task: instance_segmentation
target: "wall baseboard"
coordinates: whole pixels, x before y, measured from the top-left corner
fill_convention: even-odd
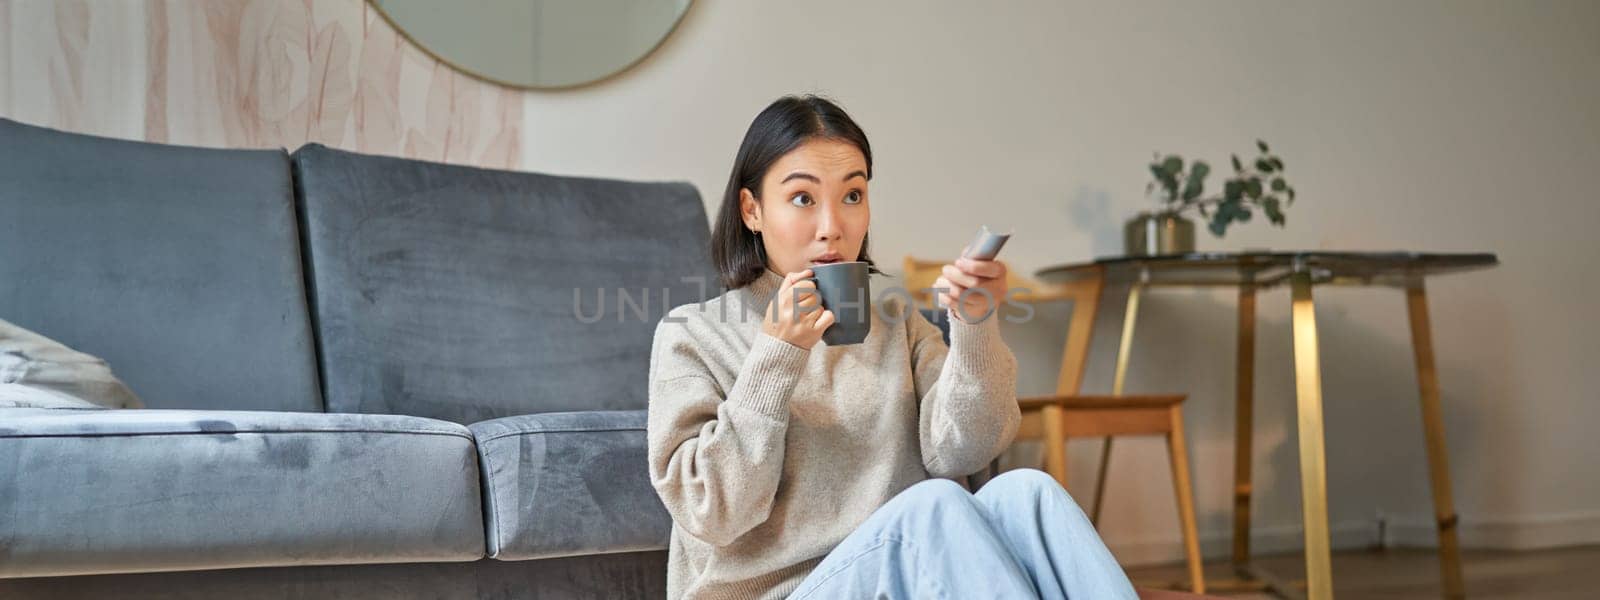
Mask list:
[[[1572,546],[1600,544],[1600,510],[1518,517],[1462,519],[1458,526],[1460,543],[1465,548],[1513,550],[1530,550]],[[1382,544],[1389,547],[1437,548],[1437,537],[1435,525],[1431,517],[1392,516],[1388,518],[1387,533]]]
[[[1460,543],[1464,549],[1528,550],[1600,544],[1600,511],[1583,511],[1540,516],[1485,519],[1463,519],[1459,526]],[[1370,520],[1348,520],[1330,525],[1331,544],[1334,550],[1386,547],[1437,548],[1437,535],[1431,518],[1388,516]],[[1120,562],[1126,566],[1179,563],[1184,560],[1181,538],[1174,532],[1166,535],[1129,539],[1106,539],[1107,545]],[[1303,548],[1302,526],[1296,525],[1252,528],[1252,555],[1294,552]],[[1231,553],[1231,530],[1201,532],[1201,551],[1208,561],[1228,558]]]
[[[1176,563],[1185,560],[1180,536],[1175,532],[1171,535],[1152,536],[1132,539],[1106,539],[1107,546],[1122,565],[1129,566]],[[1299,524],[1269,527],[1253,527],[1251,534],[1251,553],[1257,555],[1294,552],[1303,548],[1303,529]],[[1378,528],[1373,520],[1351,520],[1330,525],[1330,543],[1335,550],[1376,547],[1378,540]],[[1232,551],[1232,529],[1220,531],[1200,531],[1201,554],[1209,561],[1229,558]]]

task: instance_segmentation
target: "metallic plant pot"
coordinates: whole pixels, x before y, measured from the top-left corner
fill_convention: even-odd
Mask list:
[[[1194,236],[1195,226],[1189,219],[1175,215],[1155,215],[1143,213],[1127,222],[1124,229],[1125,251],[1128,256],[1145,256],[1194,252],[1195,248]]]

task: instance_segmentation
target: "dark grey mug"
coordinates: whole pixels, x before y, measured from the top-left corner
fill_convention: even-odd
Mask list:
[[[857,261],[815,265],[811,268],[823,308],[833,311],[836,321],[823,333],[822,340],[830,346],[856,344],[861,343],[870,331],[871,319],[869,269],[867,263]]]

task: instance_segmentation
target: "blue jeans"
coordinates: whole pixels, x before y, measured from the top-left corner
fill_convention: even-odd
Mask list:
[[[792,594],[790,600],[980,598],[1015,599],[1132,600],[1137,597],[1126,576],[1079,507],[1051,477],[1034,469],[1008,471],[991,481],[974,496],[953,481],[938,479],[924,481],[907,489],[881,507],[824,558]]]

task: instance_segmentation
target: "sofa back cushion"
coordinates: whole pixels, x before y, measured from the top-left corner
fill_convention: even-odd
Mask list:
[[[649,354],[654,327],[670,306],[697,301],[718,289],[706,258],[708,231],[703,204],[693,186],[680,183],[641,183],[490,170],[352,153],[310,144],[293,154],[312,281],[313,308],[329,411],[404,414],[468,423],[511,415],[559,411],[645,408]],[[619,311],[619,288],[628,296]]]
[[[321,411],[321,405],[299,252],[288,158],[282,150],[217,150],[125,141],[62,132],[0,119],[0,318],[103,360],[150,408],[175,408]]]

